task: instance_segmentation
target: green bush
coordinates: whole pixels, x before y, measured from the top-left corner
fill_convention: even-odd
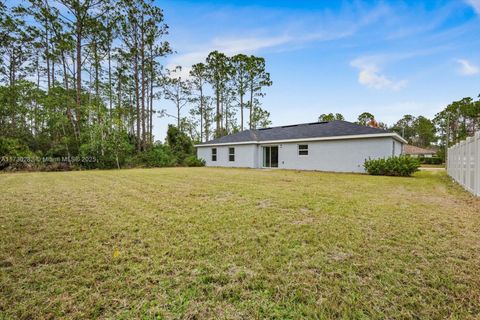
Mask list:
[[[419,157],[420,163],[425,164],[427,164],[438,165],[443,163],[443,159],[439,157],[421,157],[420,159]]]
[[[120,129],[114,128],[109,129],[109,135],[104,135],[102,126],[96,124],[89,126],[82,131],[82,139],[84,142],[80,145],[78,153],[81,161],[77,164],[84,168],[91,169],[95,168],[99,169],[122,168],[125,164],[128,158],[135,156],[135,144],[130,141],[128,133]]]
[[[185,159],[190,156],[194,154],[194,149],[192,140],[184,133],[180,131],[177,127],[173,125],[169,125],[167,131],[166,144],[169,146],[172,153],[176,158],[179,165],[183,165],[185,163]]]
[[[0,170],[27,170],[34,169],[37,164],[35,159],[37,158],[35,154],[29,150],[28,146],[18,139],[0,137]]]
[[[127,159],[127,166],[132,167],[171,167],[176,165],[177,161],[176,157],[172,153],[169,147],[161,144],[157,144],[145,151]]]
[[[405,156],[400,156],[398,157],[391,157],[384,159],[369,159],[365,161],[364,166],[365,169],[368,174],[373,175],[398,176],[410,176],[418,170],[420,165],[419,159]]]
[[[199,159],[194,155],[187,157],[184,162],[186,166],[191,167],[200,167],[205,166],[205,160],[201,159]]]

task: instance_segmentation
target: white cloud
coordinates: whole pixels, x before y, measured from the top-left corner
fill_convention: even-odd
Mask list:
[[[469,61],[465,59],[457,59],[457,63],[458,62],[460,66],[459,73],[466,76],[475,75],[479,73],[480,73],[480,69]]]
[[[388,78],[384,75],[380,73],[381,71],[377,61],[375,57],[365,57],[356,59],[351,62],[351,66],[359,69],[358,82],[363,85],[369,88],[380,89],[400,90],[405,87],[407,82],[403,80],[396,81]]]
[[[359,103],[353,107],[349,105],[344,112],[347,119],[355,120],[358,114],[366,110],[374,114],[377,120],[389,124],[387,125],[392,125],[400,119],[403,115],[408,114],[416,116],[422,115],[427,117],[432,118],[446,106],[450,103],[447,98],[447,101],[437,100],[432,101],[419,99],[415,100],[404,99],[400,97],[397,99],[386,101],[375,102],[371,101]]]
[[[292,41],[292,37],[288,36],[276,36],[268,38],[255,38],[225,39],[215,39],[212,43],[213,47],[217,48],[228,55],[231,54],[235,54],[241,52],[251,52],[259,50],[264,48],[268,48],[273,47],[287,43]]]
[[[259,51],[268,49],[285,50],[294,50],[300,48],[309,43],[325,41],[332,41],[352,36],[361,29],[376,22],[390,14],[390,7],[381,4],[373,8],[366,9],[358,5],[352,7],[348,6],[337,15],[330,12],[309,14],[298,17],[294,22],[288,21],[273,25],[269,30],[263,29],[245,30],[244,35],[240,37],[236,35],[220,37],[215,37],[197,44],[170,58],[167,65],[167,69],[179,65],[184,67],[182,73],[187,75],[192,64],[203,61],[211,51],[217,50],[228,55],[234,55],[239,53],[254,54]],[[234,13],[221,11],[222,15],[229,17]]]
[[[279,46],[291,42],[292,38],[288,36],[279,36],[275,37],[254,38],[255,37],[223,39],[219,38],[215,38],[210,42],[201,48],[190,52],[172,57],[167,66],[170,70],[176,66],[184,66],[181,72],[181,76],[187,76],[192,65],[199,62],[204,61],[208,54],[213,51],[217,50],[228,55],[234,55],[240,53],[251,54],[259,50]]]
[[[480,0],[466,0],[466,4],[467,3],[472,6],[476,13],[480,15]]]
[[[191,68],[193,64],[203,61],[211,51],[217,50],[229,56],[241,53],[248,54],[252,54],[263,49],[268,49],[277,48],[283,46],[293,46],[315,41],[329,41],[345,37],[351,34],[347,32],[337,33],[327,33],[319,32],[306,34],[300,37],[296,37],[289,35],[285,35],[266,37],[260,37],[228,38],[215,38],[206,44],[196,50],[183,54],[178,55],[171,58],[167,66],[170,69],[178,65],[183,66],[182,72],[182,76],[186,76]]]

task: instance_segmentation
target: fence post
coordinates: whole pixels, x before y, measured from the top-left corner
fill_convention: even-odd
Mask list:
[[[457,149],[457,182],[460,183],[461,183],[462,173],[462,159],[461,146],[462,145],[458,144]]]
[[[465,187],[466,185],[467,167],[467,143],[465,139],[462,143],[463,143],[462,148],[462,182]]]
[[[467,190],[477,196],[480,196],[480,131],[474,134],[474,136],[469,138],[454,145],[447,149],[447,174],[453,179]]]
[[[475,172],[474,176],[475,182],[475,187],[474,191],[477,196],[480,196],[480,132],[477,132],[474,137],[475,159]]]
[[[446,156],[446,164],[445,162],[446,166],[447,174],[451,175],[450,168],[451,168],[450,165],[450,161],[451,157],[450,148],[447,147]]]
[[[451,166],[454,167],[454,176],[453,176],[456,181],[458,180],[458,172],[459,168],[458,165],[459,161],[458,156],[458,150],[456,146],[454,146],[454,159],[455,163]]]
[[[462,171],[462,150],[461,145],[460,143],[457,147],[458,164],[457,181],[459,183],[461,183]]]
[[[465,140],[465,187],[472,192],[476,192],[471,187],[471,161],[474,159],[471,159],[471,149],[472,145],[471,144],[473,138],[471,137],[470,137]]]
[[[463,141],[461,141],[458,146],[459,160],[459,177],[458,182],[463,185],[464,185],[463,178],[463,167],[464,167],[463,163],[464,159],[463,146]]]
[[[451,151],[452,163],[451,161],[452,174],[452,178],[455,179],[456,179],[456,171],[455,164],[457,163],[456,160],[455,146],[451,146],[453,147],[450,147]]]

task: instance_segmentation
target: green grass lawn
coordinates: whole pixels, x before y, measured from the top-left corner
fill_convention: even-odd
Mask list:
[[[420,168],[445,168],[445,165],[443,164],[421,164]]]
[[[480,201],[453,184],[442,171],[419,172],[412,178],[379,177],[362,175],[270,170],[191,168],[135,170],[0,174],[0,318],[187,318],[191,319],[300,318],[407,318],[432,319],[480,317]]]

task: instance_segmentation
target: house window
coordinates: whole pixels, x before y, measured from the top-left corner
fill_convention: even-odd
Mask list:
[[[212,161],[217,161],[217,150],[216,148],[212,148],[211,150],[212,154],[211,152],[211,157]]]
[[[301,156],[307,156],[308,154],[308,145],[306,144],[304,145],[298,145],[298,155]]]
[[[229,149],[229,161],[233,162],[234,160],[235,162],[235,148],[231,147]]]
[[[393,142],[392,151],[392,156],[395,156],[395,152],[396,150],[395,149],[396,145],[394,140]]]

